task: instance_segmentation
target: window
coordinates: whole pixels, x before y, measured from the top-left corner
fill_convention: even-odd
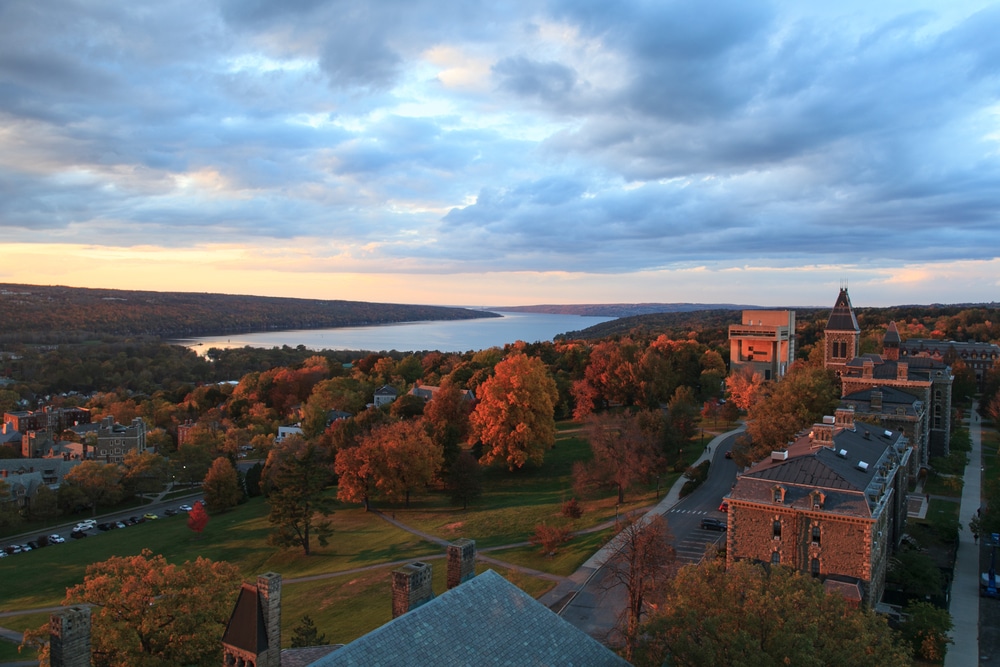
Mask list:
[[[784,498],[785,489],[779,486],[773,487],[773,502],[778,503],[782,503]]]
[[[820,545],[821,539],[821,534],[819,525],[813,525],[812,528],[812,543],[817,546]]]
[[[820,573],[820,564],[818,558],[812,558],[811,561],[811,565],[810,569],[812,577],[818,577]]]
[[[776,551],[772,552],[771,560],[771,564],[776,565],[780,564],[780,552]]]
[[[781,524],[780,520],[776,519],[773,522],[773,539],[781,539]]]

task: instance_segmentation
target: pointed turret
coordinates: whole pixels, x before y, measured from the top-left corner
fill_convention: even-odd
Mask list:
[[[883,341],[883,355],[884,359],[888,360],[899,361],[900,352],[901,338],[894,321],[889,323]]]
[[[860,340],[860,328],[853,310],[847,288],[841,288],[825,329],[825,366],[832,369],[841,374],[849,361],[858,356]]]

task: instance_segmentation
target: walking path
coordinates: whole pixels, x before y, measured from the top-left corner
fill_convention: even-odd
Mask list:
[[[568,577],[548,573],[505,561],[485,555],[487,552],[529,545],[528,541],[477,550],[477,560],[489,563],[535,577],[557,582],[555,587],[538,600],[559,614],[617,549],[616,540],[612,539],[592,556],[573,574]],[[410,563],[413,558],[391,562],[284,580],[286,584],[315,581]],[[681,476],[658,504],[647,507],[642,521],[655,514],[664,514],[679,502],[681,489],[686,479]],[[372,510],[383,520],[428,542],[445,546],[450,545],[449,541],[422,531],[399,521],[392,515]],[[715,436],[693,465],[697,465],[706,460],[710,460],[720,443],[727,437],[743,430],[742,427]],[[0,617],[57,611],[63,607],[48,607],[37,609],[0,613]],[[616,519],[608,521],[574,533],[578,535],[604,530],[616,524]],[[14,641],[20,641],[20,633],[0,627],[0,635]],[[443,554],[422,557],[423,561],[444,558]],[[161,500],[171,489],[167,489],[155,500]],[[1,663],[5,667],[13,663]]]
[[[964,482],[959,517],[961,528],[951,591],[950,606],[954,627],[950,635],[954,642],[946,653],[945,667],[966,667],[980,664],[979,643],[979,600],[980,577],[979,547],[968,527],[969,521],[981,506],[982,459],[981,454],[981,423],[977,410],[977,403],[973,401],[968,425],[972,447],[964,476]]]

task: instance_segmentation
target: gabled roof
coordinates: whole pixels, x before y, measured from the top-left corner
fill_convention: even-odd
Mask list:
[[[843,331],[860,332],[860,328],[854,313],[847,290],[848,289],[842,287],[827,323],[826,331]]]
[[[841,403],[852,401],[865,402],[870,402],[872,397],[872,392],[881,392],[883,404],[900,404],[912,407],[914,403],[920,402],[920,399],[914,395],[890,386],[872,386],[841,397]]]
[[[375,395],[390,395],[394,396],[398,395],[398,391],[396,388],[389,385],[384,385],[375,390]]]
[[[444,665],[510,666],[533,665],[559,665],[567,667],[627,667],[628,663],[585,633],[579,630],[493,571],[489,570],[312,663],[312,667],[355,665],[360,667],[381,666],[436,667]]]
[[[222,640],[224,644],[255,654],[259,654],[268,649],[268,638],[257,588],[252,585],[244,583],[242,587]]]

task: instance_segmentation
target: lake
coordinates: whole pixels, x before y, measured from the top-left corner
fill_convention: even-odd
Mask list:
[[[520,340],[527,342],[551,341],[556,335],[589,327],[616,318],[555,314],[521,313],[495,311],[503,317],[466,320],[418,322],[386,325],[304,330],[276,331],[185,339],[179,343],[202,353],[213,347],[224,349],[248,346],[261,348],[302,346],[312,350],[329,349],[333,350],[408,351],[436,350],[444,352],[463,352],[501,346]]]

